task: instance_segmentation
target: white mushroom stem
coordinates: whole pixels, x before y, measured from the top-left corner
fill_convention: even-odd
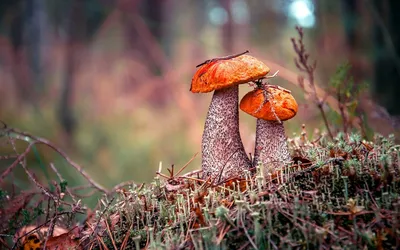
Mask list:
[[[284,127],[282,122],[274,121],[269,121],[261,119],[257,119],[256,130],[256,137],[254,157],[254,166],[262,165],[264,169],[264,174],[272,172],[277,168],[279,168],[290,162],[291,160],[286,137]]]
[[[243,177],[244,173],[243,171],[251,168],[251,162],[246,153],[240,136],[239,129],[238,94],[238,86],[232,87],[214,91],[211,103],[208,112],[202,139],[202,161],[203,179],[207,179],[211,177],[214,183],[217,183],[233,177]]]

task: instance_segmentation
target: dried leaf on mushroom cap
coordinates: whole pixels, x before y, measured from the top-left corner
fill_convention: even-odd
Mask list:
[[[208,63],[201,65],[193,77],[190,90],[194,93],[204,93],[229,87],[256,80],[266,75],[270,70],[264,63],[253,57],[248,55],[243,55],[225,60],[212,60]]]
[[[268,86],[266,90],[262,89],[256,89],[246,94],[242,99],[240,103],[240,109],[248,114],[260,119],[271,121],[284,121],[290,119],[295,116],[298,110],[298,105],[292,94],[284,90],[277,88],[268,88]],[[267,91],[267,101],[265,95],[264,91]]]

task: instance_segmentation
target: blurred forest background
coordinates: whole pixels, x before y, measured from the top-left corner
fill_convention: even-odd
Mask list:
[[[339,65],[348,62],[353,66],[350,71],[356,84],[367,83],[369,87],[361,94],[357,111],[368,123],[369,129],[383,134],[398,133],[400,83],[400,15],[396,13],[400,8],[400,1],[360,0],[320,1],[304,0],[112,0],[0,0],[0,119],[8,125],[48,139],[67,152],[69,156],[85,168],[93,179],[109,188],[123,181],[150,182],[162,161],[164,170],[173,164],[180,169],[196,152],[200,152],[202,131],[208,107],[212,94],[194,94],[189,91],[191,78],[196,70],[195,66],[207,59],[250,50],[250,54],[259,58],[271,68],[271,72],[281,71],[270,83],[291,89],[299,104],[299,114],[285,125],[289,137],[301,133],[301,124],[305,123],[310,136],[315,129],[325,130],[320,114],[316,106],[306,99],[297,81],[298,72],[293,60],[295,56],[290,38],[297,36],[295,25],[303,26],[308,50],[317,61],[316,84],[329,92],[331,78]],[[44,146],[37,146],[39,154],[31,153],[27,163],[41,179],[52,175],[46,168],[50,162],[54,163],[71,184],[80,184],[81,179],[62,158]],[[252,152],[255,132],[255,119],[241,112],[241,133],[247,152]],[[23,188],[29,183],[22,170],[17,170],[8,182]],[[201,160],[200,153],[185,171],[199,169]],[[0,161],[0,171],[4,170],[14,159]],[[241,97],[252,88],[244,84],[240,89]],[[1,145],[1,154],[11,154],[6,146]],[[338,115],[328,113],[330,121],[334,123]],[[21,143],[17,148],[22,152],[27,144]]]

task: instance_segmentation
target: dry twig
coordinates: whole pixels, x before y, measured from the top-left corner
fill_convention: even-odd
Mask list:
[[[108,190],[101,185],[96,182],[84,171],[82,167],[70,159],[67,154],[50,142],[48,140],[31,135],[25,132],[22,132],[15,129],[7,129],[6,133],[14,136],[19,139],[26,141],[28,140],[31,141],[24,153],[19,156],[16,161],[5,170],[2,174],[0,178],[0,184],[3,180],[20,161],[29,153],[31,148],[36,144],[43,144],[49,147],[55,151],[60,155],[73,167],[94,187],[100,191],[104,193],[108,193]]]
[[[317,90],[314,81],[314,73],[317,65],[316,60],[311,64],[308,62],[309,56],[305,48],[303,40],[304,33],[301,27],[297,26],[296,29],[299,35],[299,39],[291,38],[292,43],[295,51],[298,57],[294,59],[295,64],[298,69],[306,74],[308,78],[309,83],[312,89],[312,95],[316,104],[320,111],[329,135],[333,140],[333,135],[329,126],[325,112],[323,108],[325,102],[325,98],[319,98],[317,94]],[[304,79],[302,75],[298,79],[300,86],[304,86]]]

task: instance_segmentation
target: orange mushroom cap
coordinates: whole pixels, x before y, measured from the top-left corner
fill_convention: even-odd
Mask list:
[[[217,59],[203,65],[198,69],[192,79],[190,90],[194,93],[203,93],[221,89],[256,80],[266,75],[270,70],[264,63],[253,57],[248,55],[242,55],[229,59],[223,59],[221,60]]]
[[[269,95],[269,100],[263,105],[265,99],[264,94],[262,89],[256,89],[246,94],[242,99],[240,103],[240,109],[248,114],[260,119],[271,121],[277,121],[276,116],[282,121],[290,119],[295,116],[298,110],[298,105],[296,101],[292,95],[288,92],[281,89],[269,87],[267,91],[268,91]],[[271,105],[273,105],[273,110],[271,106]]]

